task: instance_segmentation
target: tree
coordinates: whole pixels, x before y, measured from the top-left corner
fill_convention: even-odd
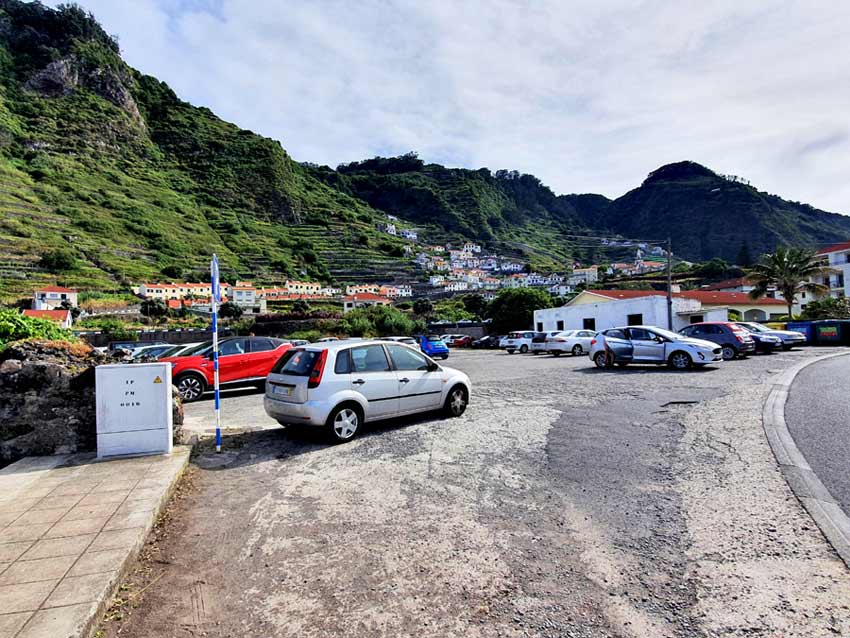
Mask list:
[[[753,262],[749,244],[747,240],[742,240],[736,260],[736,263],[739,267],[746,268],[751,266]]]
[[[53,273],[59,273],[72,270],[76,267],[77,261],[74,253],[67,249],[60,248],[46,252],[41,257],[38,265]]]
[[[425,298],[419,298],[414,301],[413,305],[413,309],[414,313],[420,316],[426,316],[430,315],[433,311],[433,304],[429,299]]]
[[[242,316],[243,312],[242,308],[236,304],[228,300],[219,307],[219,317],[226,319],[238,319]]]
[[[475,316],[479,318],[484,316],[487,307],[487,303],[481,294],[473,294],[465,295],[462,300],[465,310]]]
[[[297,299],[293,304],[292,309],[294,313],[303,314],[309,312],[310,307],[307,301],[303,299]]]
[[[490,304],[487,315],[492,319],[492,328],[499,333],[506,333],[513,330],[527,329],[532,326],[534,310],[552,307],[552,300],[550,295],[544,290],[533,288],[517,288],[513,289],[502,290]]]
[[[800,317],[805,320],[834,319],[850,319],[850,299],[846,298],[833,298],[829,297],[821,300],[810,301],[803,310]]]
[[[747,275],[754,285],[754,289],[749,294],[751,298],[756,299],[765,296],[770,288],[775,288],[786,301],[789,319],[792,315],[792,310],[798,293],[802,292],[823,293],[829,290],[828,286],[810,280],[815,277],[823,277],[832,271],[812,250],[780,247],[774,253],[764,255],[761,260],[750,269]]]
[[[163,317],[168,313],[168,308],[162,300],[156,299],[147,299],[140,304],[140,313],[144,316],[152,318]]]
[[[59,306],[64,309],[69,310],[71,314],[72,320],[76,321],[79,317],[83,311],[78,307],[74,306],[70,301],[66,299]]]

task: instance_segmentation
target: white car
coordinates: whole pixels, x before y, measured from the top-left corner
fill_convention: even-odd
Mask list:
[[[557,332],[546,340],[546,351],[557,357],[564,353],[570,353],[576,357],[590,351],[591,343],[596,335],[596,331],[586,330],[569,330]]]
[[[505,336],[500,342],[499,346],[510,354],[512,354],[517,351],[524,354],[530,350],[532,341],[535,334],[533,331],[514,331]]]
[[[319,343],[289,350],[278,362],[267,377],[264,404],[266,413],[283,425],[307,425],[326,428],[333,441],[340,442],[350,441],[360,431],[363,423],[422,412],[442,410],[449,416],[459,417],[463,414],[469,402],[471,384],[467,374],[454,369],[441,366],[420,352],[404,344],[377,341],[343,341]]]
[[[552,331],[548,332],[535,332],[530,347],[530,351],[535,355],[547,352],[547,342],[551,336],[552,337],[558,333],[558,331]]]
[[[695,366],[701,367],[707,364],[723,360],[721,347],[716,343],[692,338],[653,326],[626,326],[605,330],[598,333],[592,341],[589,356],[598,368],[624,367],[632,363],[648,363],[660,365],[666,364],[677,370],[685,370]]]

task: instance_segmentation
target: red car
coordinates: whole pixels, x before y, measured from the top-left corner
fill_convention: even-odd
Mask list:
[[[288,341],[267,337],[230,337],[219,340],[219,379],[221,387],[252,386],[263,387],[266,378],[274,365],[283,354],[293,346]],[[200,399],[203,394],[213,388],[212,342],[209,341],[193,348],[178,356],[162,358],[158,362],[170,362],[172,366],[172,380],[184,402],[191,402]]]
[[[453,347],[469,347],[473,341],[473,337],[466,335],[456,335],[450,345]]]

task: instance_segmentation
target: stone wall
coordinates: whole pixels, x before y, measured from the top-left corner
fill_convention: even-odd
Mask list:
[[[12,344],[0,352],[0,465],[26,456],[71,453],[81,451],[94,451],[96,446],[95,366],[120,361],[95,351],[86,344],[80,343],[27,341]],[[182,422],[182,407],[177,399],[174,416],[175,440],[179,442]]]

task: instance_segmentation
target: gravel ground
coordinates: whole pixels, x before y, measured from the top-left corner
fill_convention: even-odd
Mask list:
[[[107,636],[249,636],[527,636],[544,637],[659,636],[830,636],[850,634],[850,575],[794,498],[779,473],[762,431],[760,415],[769,377],[801,360],[829,350],[801,350],[728,363],[701,371],[677,373],[654,367],[595,371],[587,359],[480,352],[454,353],[449,363],[466,371],[473,379],[473,402],[462,419],[442,420],[432,416],[380,425],[349,445],[329,446],[313,433],[272,429],[227,437],[223,456],[202,450],[168,520],[161,525],[124,590],[125,605],[117,604],[100,630]],[[245,394],[226,399],[222,409],[243,421],[257,410],[262,396]]]

